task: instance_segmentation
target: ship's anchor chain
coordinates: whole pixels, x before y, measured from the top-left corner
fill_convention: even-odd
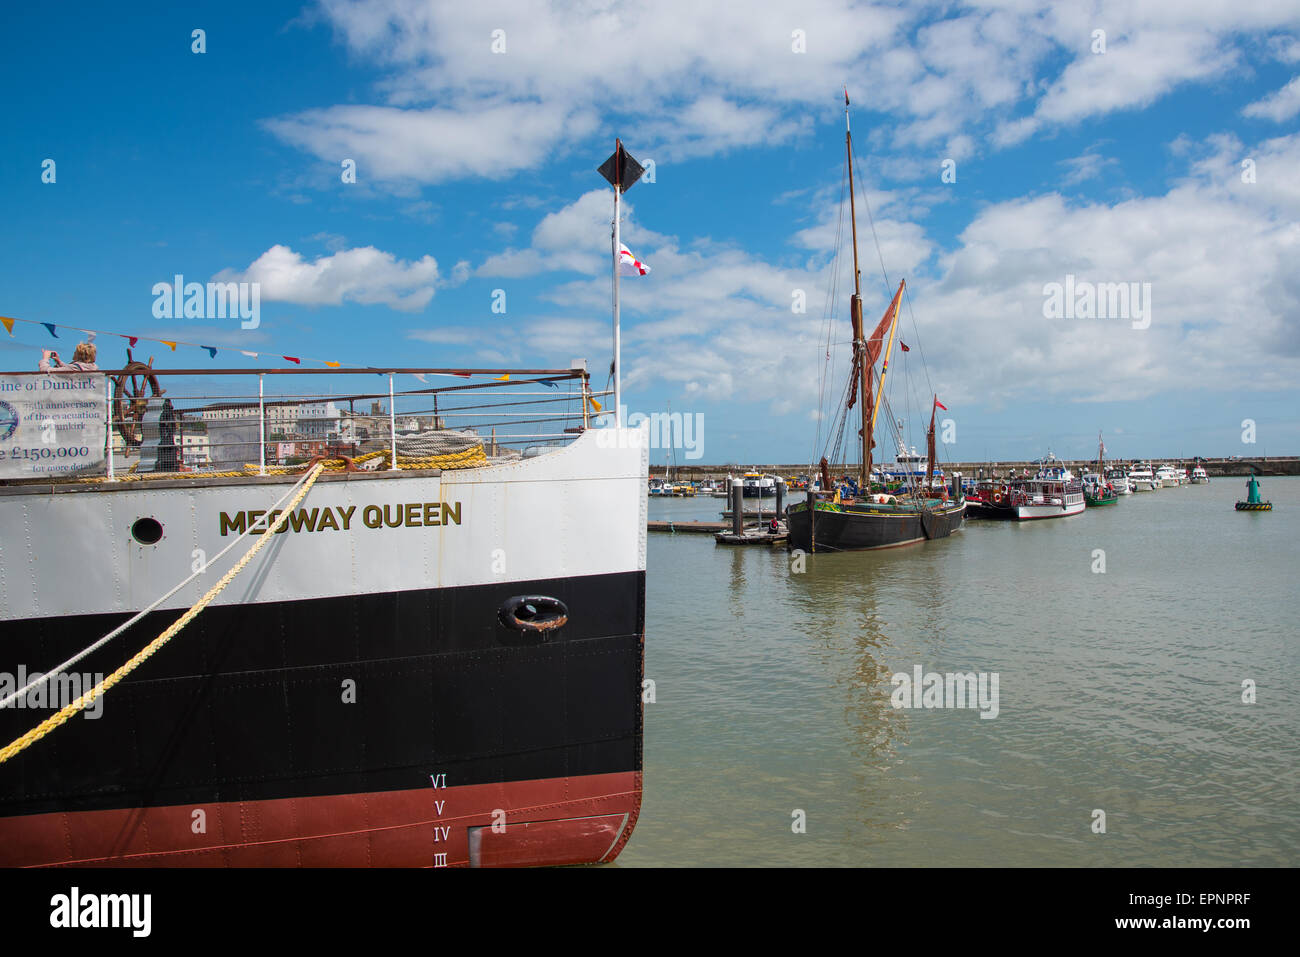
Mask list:
[[[113,398],[112,409],[114,426],[128,448],[139,447],[143,442],[143,420],[148,409],[149,399],[162,396],[166,391],[159,386],[157,378],[153,373],[153,356],[145,363],[134,360],[129,347],[127,351],[128,362],[122,372],[113,377]],[[152,390],[152,396],[146,395],[146,385]]]
[[[266,529],[244,556],[206,593],[192,607],[137,654],[93,688],[35,727],[0,750],[0,763],[7,761],[47,735],[102,696],[168,642],[217,597],[271,539],[276,532],[286,526],[290,515],[304,499],[324,469],[323,465],[317,464],[305,475],[292,499],[273,523],[268,523]],[[150,610],[152,606],[81,653],[7,698],[5,704],[23,694],[40,682],[49,680],[98,647]],[[199,571],[158,601],[156,605],[198,575]]]

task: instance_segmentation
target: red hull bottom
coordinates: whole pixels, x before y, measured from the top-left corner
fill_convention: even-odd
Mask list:
[[[631,835],[639,811],[642,777],[638,771],[586,776],[301,798],[112,810],[48,813],[0,819],[0,866],[316,867],[542,866],[609,862],[617,856]]]

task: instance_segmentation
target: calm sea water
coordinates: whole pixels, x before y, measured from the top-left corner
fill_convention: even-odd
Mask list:
[[[644,811],[619,865],[1007,865],[1062,866],[1295,865],[1300,844],[1300,700],[1297,625],[1300,620],[1300,478],[1262,480],[1272,514],[1236,513],[1231,504],[1246,494],[1244,478],[1133,495],[1076,517],[1021,525],[971,520],[951,539],[888,552],[810,555],[805,573],[795,574],[785,549],[718,547],[710,536],[653,533],[649,536],[646,674],[656,682],[656,702],[646,706]],[[998,673],[999,715],[981,720],[978,710],[893,708],[891,674],[925,671]],[[723,500],[650,500],[650,518],[717,518]],[[1244,680],[1257,684],[1257,702],[1242,703]],[[1105,811],[1106,834],[1092,833],[1096,809]],[[793,833],[796,809],[806,815],[806,833]]]

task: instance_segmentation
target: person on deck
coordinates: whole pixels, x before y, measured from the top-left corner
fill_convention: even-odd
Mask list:
[[[98,367],[95,362],[97,351],[93,344],[86,342],[81,342],[75,348],[72,364],[63,364],[56,351],[50,350],[42,350],[42,358],[37,365],[41,372],[83,371],[97,371]]]

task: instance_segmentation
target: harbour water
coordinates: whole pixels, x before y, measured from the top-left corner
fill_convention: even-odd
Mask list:
[[[1300,477],[1263,480],[1273,513],[1236,513],[1232,502],[1246,497],[1245,479],[1141,493],[1076,517],[1023,524],[971,521],[950,539],[890,552],[811,555],[797,574],[785,549],[722,547],[704,535],[649,535],[645,675],[655,681],[655,703],[646,705],[645,792],[640,820],[620,865],[1143,866],[1295,865],[1300,842],[1298,643],[1300,542]],[[975,709],[895,709],[891,675],[924,671],[998,674],[998,716],[987,720]],[[650,499],[650,519],[717,519],[722,499]],[[1257,687],[1255,703],[1242,702],[1247,680]],[[1105,812],[1105,833],[1094,833],[1097,809]],[[805,812],[806,832],[796,834],[797,811]]]

